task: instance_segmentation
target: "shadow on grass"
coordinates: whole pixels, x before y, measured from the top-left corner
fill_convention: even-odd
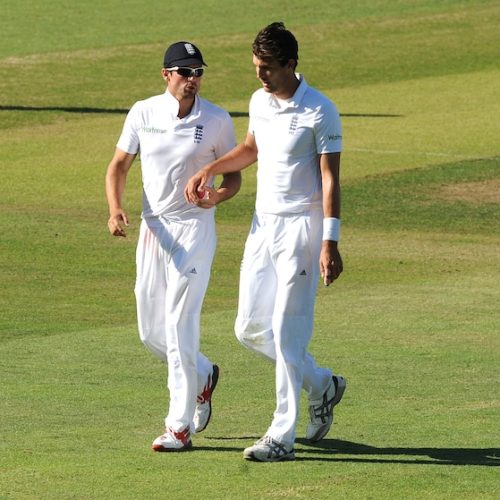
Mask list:
[[[0,105],[0,110],[3,111],[58,111],[74,113],[103,114],[126,114],[130,110],[123,108],[105,108],[83,107],[75,107],[53,106],[33,106],[11,105]]]
[[[319,460],[327,460],[347,462],[416,464],[500,466],[500,448],[422,448],[400,447],[376,447],[364,444],[330,439],[325,439],[318,443],[312,445],[304,439],[298,439],[296,443],[307,447],[299,450],[299,456],[302,452],[307,454],[311,453],[323,455]],[[335,454],[348,455],[353,455],[356,457],[330,457]],[[318,458],[299,457],[303,460],[317,460]],[[427,457],[429,458],[403,458],[408,457]]]
[[[365,463],[391,463],[416,465],[473,465],[494,467],[500,465],[500,448],[422,448],[400,447],[377,447],[348,441],[325,439],[318,443],[312,444],[300,437],[296,442],[296,461],[319,461]],[[246,441],[245,446],[249,446],[259,437],[253,436],[244,437],[207,437],[206,440],[221,441]],[[209,447],[201,447],[195,446],[195,450],[214,451],[243,451],[243,448]]]
[[[12,105],[0,105],[0,111],[43,111],[56,111],[72,113],[91,114],[127,114],[130,109],[124,108],[107,108],[85,107],[48,106],[34,106]],[[248,112],[230,112],[231,117],[249,117]]]
[[[34,106],[12,105],[0,105],[0,111],[58,111],[74,113],[103,114],[124,114],[128,113],[129,109],[123,108],[106,108],[84,107],[47,106]],[[403,115],[391,114],[371,114],[347,113],[340,115],[344,117],[385,118],[401,117]],[[249,116],[248,112],[242,112],[232,111],[228,113],[233,117],[247,117]]]

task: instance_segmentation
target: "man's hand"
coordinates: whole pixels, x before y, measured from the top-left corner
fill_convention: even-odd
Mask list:
[[[202,169],[190,178],[185,188],[184,193],[185,198],[187,202],[201,206],[200,204],[204,199],[199,197],[202,191],[209,192],[208,190],[211,189],[206,186],[209,182],[209,177],[203,169]]]
[[[114,214],[111,214],[108,220],[108,226],[109,230],[112,235],[117,236],[126,237],[126,233],[124,229],[129,223],[127,215],[121,211]]]
[[[343,265],[341,257],[337,247],[337,241],[323,240],[320,256],[320,272],[325,286],[328,286],[339,277],[343,270]]]
[[[219,201],[219,194],[217,190],[211,187],[205,186],[207,187],[202,187],[198,188],[197,193],[197,199],[195,204],[200,207],[206,209],[214,207]]]

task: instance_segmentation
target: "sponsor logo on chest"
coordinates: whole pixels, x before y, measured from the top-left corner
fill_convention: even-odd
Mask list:
[[[143,126],[140,130],[142,133],[150,135],[159,135],[166,134],[170,131],[168,129],[152,126]],[[204,125],[196,125],[193,130],[193,142],[196,144],[200,144],[203,139],[204,129]]]
[[[153,126],[144,126],[140,129],[143,133],[148,134],[163,134],[167,133],[167,129],[158,128]]]

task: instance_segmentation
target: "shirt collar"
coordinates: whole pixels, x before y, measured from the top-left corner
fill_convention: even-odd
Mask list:
[[[165,97],[165,101],[168,111],[170,112],[173,117],[177,117],[180,108],[179,101],[169,92],[168,88],[167,88],[164,95]]]
[[[166,104],[168,110],[171,114],[173,118],[177,118],[178,116],[180,105],[178,100],[171,94],[167,88],[164,95]],[[198,113],[200,104],[198,95],[195,95],[195,101],[191,110],[190,114],[185,117],[187,118],[195,115]]]
[[[283,111],[289,108],[296,108],[299,106],[308,87],[308,85],[303,75],[296,73],[296,76],[300,83],[295,92],[293,96],[289,100],[277,99],[272,93],[269,97],[269,102],[271,106],[279,110]]]

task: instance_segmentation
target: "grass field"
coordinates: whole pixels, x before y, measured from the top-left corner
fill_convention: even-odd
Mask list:
[[[175,498],[499,498],[500,432],[500,124],[500,4],[493,0],[372,0],[320,2],[257,0],[245,6],[228,0],[181,3],[126,1],[3,0],[0,21],[0,355],[1,378],[0,443],[0,499]],[[126,203],[132,222],[127,240],[109,236],[103,179],[126,113],[134,101],[163,91],[160,69],[165,46],[181,38],[198,43],[209,63],[201,94],[231,111],[239,138],[245,136],[248,97],[258,85],[251,62],[250,44],[260,27],[280,19],[296,34],[300,45],[299,69],[311,84],[333,99],[342,114],[345,141],[342,163],[344,276],[332,287],[319,289],[312,351],[319,363],[347,376],[348,388],[331,433],[316,447],[303,441],[307,418],[304,399],[294,463],[253,464],[242,459],[242,450],[265,432],[274,408],[273,369],[240,346],[233,335],[240,259],[253,208],[256,168],[245,171],[243,188],[237,197],[217,209],[219,245],[202,318],[202,349],[221,366],[221,380],[214,399],[214,417],[208,429],[194,439],[195,451],[175,456],[150,452],[150,442],[161,430],[166,403],[164,367],[137,340],[133,291],[135,243],[139,224],[141,186],[138,167],[130,174]]]

